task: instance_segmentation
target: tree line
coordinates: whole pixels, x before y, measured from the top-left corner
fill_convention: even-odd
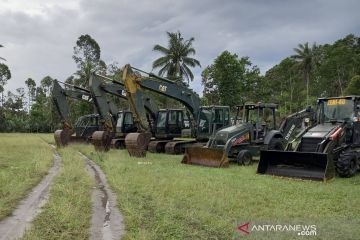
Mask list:
[[[280,107],[280,114],[286,115],[299,110],[309,105],[313,105],[318,97],[335,96],[350,94],[360,94],[360,38],[352,34],[336,41],[332,44],[321,45],[305,43],[295,47],[292,55],[285,58],[262,75],[259,68],[253,64],[248,56],[240,56],[229,51],[225,51],[215,58],[212,64],[204,67],[201,76],[201,81],[203,88],[201,101],[203,105],[228,105],[234,110],[236,106],[250,101],[255,102],[261,101],[278,103]],[[52,132],[60,126],[60,120],[51,99],[51,87],[54,79],[49,75],[40,80],[38,86],[34,79],[29,78],[24,81],[24,86],[17,89],[13,92],[4,93],[4,86],[11,77],[11,70],[7,67],[5,58],[0,57],[0,132]],[[151,64],[160,76],[164,76],[181,84],[188,85],[194,78],[191,68],[202,66],[195,57],[196,51],[193,46],[194,38],[185,39],[180,32],[167,32],[168,41],[166,46],[156,44],[152,50],[162,55]],[[99,44],[91,36],[86,34],[78,38],[73,49],[73,60],[77,67],[77,71],[66,79],[65,83],[87,88],[90,75],[92,71],[117,79],[121,79],[121,70],[116,62],[107,64],[101,59],[101,50]],[[94,107],[85,102],[69,99],[70,116],[73,123],[80,116],[94,112]],[[157,94],[152,95],[159,107],[180,107],[179,103]],[[115,97],[110,98],[121,108],[128,108],[127,103]]]

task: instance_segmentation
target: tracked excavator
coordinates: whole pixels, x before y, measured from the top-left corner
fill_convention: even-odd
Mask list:
[[[360,96],[346,96],[344,97],[338,97],[320,98],[317,100],[316,123],[311,127],[306,129],[291,142],[284,151],[273,150],[261,151],[259,165],[258,163],[257,173],[296,178],[325,181],[335,177],[336,171],[340,177],[351,177],[358,171],[360,162],[359,160],[360,154]]]
[[[205,147],[187,147],[181,163],[188,164],[199,165],[211,167],[227,167],[230,161],[234,161],[241,165],[250,165],[254,156],[258,156],[261,149],[273,149],[282,150],[289,141],[305,128],[312,124],[314,113],[311,108],[308,108],[293,114],[284,119],[279,129],[277,128],[275,111],[279,105],[272,103],[247,103],[237,107],[237,112],[235,120],[238,123],[233,126],[221,129],[213,134],[213,135],[207,143]]]
[[[95,73],[92,73],[89,82],[90,88],[94,103],[99,112],[100,122],[103,127],[102,130],[95,131],[92,136],[92,141],[96,150],[100,150],[105,151],[109,150],[110,146],[114,146],[116,148],[125,148],[125,137],[128,133],[137,132],[137,127],[133,119],[133,112],[126,110],[118,111],[109,105],[109,99],[107,95],[113,95],[121,98],[127,100],[125,88],[123,83]],[[149,96],[143,96],[143,106],[146,110],[146,116],[148,124],[149,124],[152,132],[154,127],[154,120],[159,110]]]
[[[56,145],[60,147],[65,146],[69,143],[74,142],[82,142],[89,141],[94,131],[99,130],[99,114],[93,114],[82,116],[78,119],[74,126],[72,125],[70,120],[68,106],[66,98],[71,98],[79,100],[88,102],[93,105],[93,99],[92,99],[90,91],[86,89],[72,85],[64,83],[65,89],[61,86],[59,81],[55,80],[53,82],[52,95],[52,99],[55,106],[60,116],[63,125],[62,129],[56,130],[54,134]]]
[[[130,104],[130,108],[134,115],[134,120],[137,124],[138,128],[138,133],[131,133],[126,136],[125,143],[130,156],[143,157],[146,155],[146,149],[158,152],[163,150],[167,153],[181,153],[186,146],[192,145],[201,142],[206,142],[213,131],[230,124],[229,113],[229,107],[225,106],[200,106],[200,99],[197,94],[182,83],[178,83],[132,67],[128,64],[123,69],[123,79],[128,95],[128,100]],[[175,110],[168,112],[159,112],[156,119],[155,130],[155,139],[151,140],[151,135],[149,126],[146,122],[146,118],[144,106],[142,98],[143,93],[142,88],[171,98],[179,102],[185,106],[187,110],[187,115],[190,120],[190,126],[195,139],[191,140],[174,140],[174,138],[181,136],[181,130],[183,127],[183,114],[181,109]],[[141,73],[146,75],[145,77]]]

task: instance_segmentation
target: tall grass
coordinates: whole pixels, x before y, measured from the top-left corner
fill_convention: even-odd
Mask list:
[[[92,212],[91,197],[91,193],[94,183],[88,174],[85,169],[85,163],[82,157],[72,148],[68,147],[59,151],[62,158],[63,167],[60,173],[56,178],[50,192],[50,198],[43,208],[41,213],[35,219],[30,230],[25,233],[23,239],[88,239],[89,235],[90,221]]]
[[[237,226],[246,222],[255,223],[265,222],[269,224],[315,224],[317,228],[317,235],[312,239],[357,239],[360,235],[360,175],[349,179],[338,178],[327,183],[279,178],[254,174],[257,166],[243,167],[232,165],[226,169],[207,168],[180,164],[181,156],[174,156],[148,153],[147,157],[142,159],[130,158],[126,151],[113,150],[107,153],[96,153],[91,146],[77,146],[85,153],[99,164],[105,172],[112,189],[117,194],[119,206],[125,217],[126,234],[125,239],[223,239],[242,238],[241,233],[236,230]],[[296,235],[276,234],[270,234],[262,235],[258,233],[255,239],[296,239]]]
[[[26,134],[0,134],[0,220],[9,215],[22,198],[23,199],[36,184],[40,182],[42,178],[46,175],[48,170],[52,164],[53,160],[53,153],[50,147],[36,135]]]

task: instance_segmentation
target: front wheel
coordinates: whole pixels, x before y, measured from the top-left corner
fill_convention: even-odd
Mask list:
[[[252,157],[251,153],[247,150],[241,150],[238,154],[236,159],[238,164],[238,165],[242,165],[247,166],[252,164]]]
[[[358,170],[359,164],[357,156],[357,154],[353,152],[343,152],[345,153],[341,153],[336,163],[336,169],[340,177],[351,177],[356,174],[357,170]]]
[[[284,149],[284,142],[282,138],[273,138],[268,145],[268,149],[270,150],[274,150],[283,151]]]

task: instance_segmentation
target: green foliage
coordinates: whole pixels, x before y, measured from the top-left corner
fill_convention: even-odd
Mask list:
[[[299,110],[303,108],[307,105],[314,105],[317,97],[326,97],[343,95],[348,84],[353,76],[360,75],[360,38],[351,34],[337,41],[333,44],[328,44],[309,47],[308,44],[300,44],[296,51],[297,55],[285,59],[267,71],[265,75],[266,86],[270,94],[264,94],[267,99],[279,103],[281,108],[281,113],[285,115]],[[310,99],[306,101],[307,91]],[[306,87],[308,85],[308,92]]]
[[[4,103],[4,86],[11,77],[11,73],[7,65],[0,63],[0,85],[1,101],[1,105],[5,104]]]
[[[345,90],[346,95],[360,95],[360,75],[355,75],[350,81],[350,82]]]
[[[105,73],[106,68],[106,64],[101,60],[100,56],[101,52],[100,47],[98,44],[90,35],[86,34],[87,35],[81,35],[78,39],[74,48],[74,53],[73,58],[76,64],[77,64],[78,70],[76,74],[78,78],[76,78],[74,83],[79,86],[84,87],[88,86],[90,75],[92,71],[100,72]]]
[[[167,48],[157,44],[154,46],[153,50],[162,54],[163,56],[157,59],[153,63],[153,68],[160,68],[158,75],[162,76],[166,75],[168,78],[176,80],[176,79],[187,80],[188,83],[193,80],[194,76],[189,67],[201,66],[199,61],[189,56],[195,55],[196,51],[192,46],[194,39],[193,37],[187,40],[182,37],[180,32],[167,32],[169,42]]]
[[[304,75],[304,78],[306,82],[306,100],[307,106],[309,103],[309,87],[310,75],[314,66],[316,49],[317,47],[315,42],[311,48],[309,48],[308,43],[307,41],[305,44],[298,44],[298,48],[293,48],[296,53],[296,55],[290,56],[299,62],[299,66],[302,71]]]
[[[259,95],[258,89],[262,87],[262,80],[258,67],[252,65],[248,57],[239,58],[238,56],[227,51],[225,51],[215,59],[213,64],[207,67],[202,73],[202,83],[204,86],[204,96],[207,100],[209,104],[216,104],[227,105],[231,107],[241,104],[247,101],[254,101],[258,99]]]

